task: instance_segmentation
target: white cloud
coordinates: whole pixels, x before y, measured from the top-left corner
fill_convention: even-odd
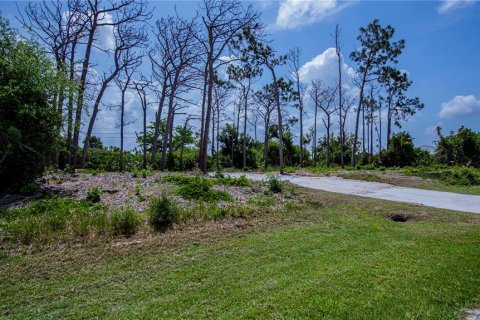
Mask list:
[[[97,29],[99,29],[98,34],[98,39],[99,47],[103,49],[111,50],[115,49],[115,42],[114,27],[111,25],[104,25],[106,26],[101,26]],[[113,17],[108,12],[100,17],[99,18],[99,23],[113,23]]]
[[[447,13],[463,7],[473,5],[476,0],[442,0],[440,5],[437,9],[437,11],[441,14]]]
[[[312,80],[316,79],[320,79],[330,86],[335,86],[338,79],[338,58],[336,54],[336,49],[332,47],[327,49],[322,53],[318,55],[311,60],[306,63],[299,70],[301,81],[308,85]],[[350,67],[347,64],[343,63],[342,68],[342,74],[346,82],[348,77],[352,77],[356,72]]]
[[[466,96],[456,96],[450,100],[441,104],[441,110],[439,113],[440,118],[450,119],[455,118],[462,118],[475,115],[475,114],[480,113],[480,99],[478,101],[474,95],[470,95]]]
[[[286,29],[293,29],[303,25],[311,24],[322,20],[338,11],[340,9],[337,4],[337,0],[283,0],[280,5],[276,21],[277,28]]]

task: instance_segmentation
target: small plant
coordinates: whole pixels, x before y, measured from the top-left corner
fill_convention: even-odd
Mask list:
[[[137,182],[136,182],[134,186],[135,194],[135,195],[140,196],[141,186],[141,184]]]
[[[273,193],[281,193],[283,189],[283,184],[277,176],[271,175],[273,176],[269,176],[268,180],[269,186],[269,190]]]
[[[213,177],[218,178],[225,178],[225,175],[219,170],[218,169],[215,173],[215,176]]]
[[[101,198],[101,192],[100,188],[96,187],[93,187],[93,188],[88,189],[87,193],[86,200],[93,203],[97,203],[100,202]]]
[[[132,208],[128,208],[121,211],[116,211],[111,214],[110,219],[110,223],[112,230],[113,235],[119,235],[121,234],[125,236],[129,237],[135,234],[139,225],[140,220],[139,219],[135,212]]]
[[[151,203],[149,209],[149,221],[156,231],[163,231],[169,228],[174,222],[177,211],[177,207],[175,202],[168,198],[165,194],[158,198],[154,198]]]
[[[31,195],[38,191],[38,187],[36,183],[32,182],[31,182],[22,186],[19,191],[22,194],[27,195]]]

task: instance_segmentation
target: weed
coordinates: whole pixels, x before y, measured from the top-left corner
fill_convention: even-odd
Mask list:
[[[281,193],[283,189],[283,184],[281,181],[277,176],[272,175],[268,177],[269,189],[272,193]]]
[[[185,199],[190,200],[195,200],[207,202],[228,201],[232,201],[233,199],[229,194],[223,191],[213,190],[212,191],[211,186],[212,182],[204,178],[199,177],[195,177],[189,179],[185,184],[181,185],[177,192],[181,196]]]
[[[169,198],[165,194],[158,198],[154,198],[151,203],[149,209],[149,220],[154,229],[158,231],[163,231],[169,228],[174,222],[177,211],[177,207],[175,202]]]
[[[100,188],[96,187],[95,187],[88,189],[87,192],[86,200],[92,202],[92,203],[96,203],[100,202],[101,198],[101,192]]]
[[[132,208],[127,208],[120,211],[115,211],[111,214],[110,219],[110,223],[112,230],[113,235],[118,235],[122,234],[128,237],[134,235],[136,232],[140,223],[139,218],[135,212]]]

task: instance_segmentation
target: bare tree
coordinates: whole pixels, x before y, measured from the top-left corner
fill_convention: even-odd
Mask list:
[[[104,73],[99,91],[96,97],[89,123],[83,147],[80,167],[84,167],[89,147],[90,138],[103,96],[111,81],[115,79],[119,73],[128,67],[137,64],[142,59],[142,55],[137,54],[135,50],[140,47],[146,42],[147,36],[145,30],[141,27],[137,27],[133,25],[121,24],[117,24],[114,31],[116,45],[113,54],[114,65],[111,69],[109,73]],[[77,109],[79,106],[77,103]]]
[[[115,80],[115,82],[121,93],[121,100],[119,108],[120,108],[120,121],[119,125],[120,129],[120,148],[119,169],[122,173],[124,169],[124,127],[133,122],[125,122],[125,95],[127,90],[130,86],[133,74],[138,66],[138,64],[125,68],[123,73],[124,73],[123,77],[118,76]]]
[[[340,153],[340,157],[341,167],[344,168],[344,126],[344,120],[343,108],[342,104],[344,100],[342,96],[343,92],[342,87],[343,89],[342,76],[342,59],[340,38],[341,32],[340,26],[337,23],[335,30],[334,36],[336,52],[337,57],[338,61],[338,93],[339,97],[338,99],[339,107],[338,105],[339,119],[339,127]]]
[[[321,80],[313,80],[310,88],[309,93],[315,105],[315,114],[319,107],[323,112],[326,118],[322,118],[326,131],[326,142],[327,146],[326,155],[326,163],[328,167],[330,164],[330,131],[332,126],[332,122],[331,118],[334,113],[338,110],[334,105],[336,94],[336,88],[329,88],[325,86]],[[315,116],[314,138],[315,140],[317,135],[316,132],[316,116]]]
[[[272,118],[272,114],[276,107],[275,100],[273,92],[273,85],[269,84],[264,86],[259,90],[255,92],[254,97],[255,102],[257,107],[257,111],[263,121],[264,131],[264,169],[266,170],[268,166],[269,140],[269,128],[271,124]]]
[[[98,34],[101,27],[109,27],[117,29],[116,36],[118,42],[119,36],[118,29],[128,30],[132,27],[121,28],[122,25],[133,25],[136,23],[142,23],[151,16],[151,11],[148,10],[148,2],[145,0],[112,0],[108,1],[96,0],[88,0],[85,8],[82,14],[86,22],[86,41],[81,73],[78,85],[78,87],[75,116],[75,122],[73,130],[72,152],[71,161],[75,167],[79,142],[82,113],[84,106],[85,93],[87,82],[87,77],[91,69],[91,53],[93,47],[103,48],[99,43]],[[83,147],[88,146],[89,134]],[[81,167],[85,160],[82,153]],[[92,127],[95,120],[91,119]],[[83,151],[86,157],[86,150]]]
[[[225,54],[226,50],[232,48],[242,31],[246,29],[258,28],[258,13],[254,12],[252,5],[244,8],[240,0],[217,0],[209,1],[205,0],[202,4],[201,8],[202,12],[202,20],[205,30],[205,34],[201,42],[203,45],[206,59],[205,76],[206,83],[204,92],[205,110],[201,112],[204,114],[202,135],[200,141],[200,146],[199,165],[201,170],[207,172],[207,153],[213,101],[213,89],[215,85],[216,70],[220,64],[217,63],[220,57]]]
[[[165,170],[167,150],[170,145],[166,143],[171,140],[176,107],[176,100],[181,99],[181,94],[186,92],[194,87],[194,82],[198,76],[195,66],[199,61],[200,56],[199,45],[196,35],[198,32],[195,20],[187,21],[178,17],[169,17],[158,20],[156,26],[157,48],[163,60],[159,62],[152,59],[159,69],[158,75],[163,78],[163,89],[160,99],[159,109],[157,114],[156,129],[154,135],[158,137],[158,124],[164,101],[168,99],[167,112],[166,129],[162,138],[162,152],[160,162],[160,169]],[[152,162],[155,162],[155,155],[152,154]],[[153,147],[152,153],[156,152],[156,146]]]
[[[298,47],[294,47],[289,54],[289,63],[291,71],[296,88],[296,94],[298,102],[299,115],[300,137],[300,167],[303,167],[304,146],[303,145],[304,136],[303,131],[303,125],[304,105],[303,101],[304,97],[304,92],[300,77],[300,61],[301,49]]]
[[[144,75],[141,75],[139,80],[132,80],[132,86],[136,92],[139,98],[142,110],[143,118],[142,125],[143,123],[142,152],[143,156],[142,161],[142,168],[145,169],[147,168],[147,111],[149,102],[147,100],[147,91],[151,84]]]

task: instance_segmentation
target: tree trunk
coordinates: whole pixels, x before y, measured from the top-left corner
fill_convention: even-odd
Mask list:
[[[165,169],[166,161],[167,148],[170,128],[173,121],[174,106],[173,105],[174,99],[173,88],[172,86],[171,92],[169,96],[169,101],[167,118],[167,122],[165,128],[165,130],[162,141],[162,151],[160,165],[160,170],[164,170]]]
[[[356,111],[356,118],[354,134],[354,139],[352,144],[351,157],[351,165],[355,167],[355,160],[356,150],[358,139],[358,132],[359,126],[360,114],[362,107],[363,100],[364,88],[366,82],[365,75],[364,75],[362,79],[359,96],[359,100],[358,107]]]
[[[120,125],[120,155],[119,168],[120,172],[124,172],[124,159],[123,155],[124,151],[124,120],[125,90],[123,89],[122,88],[121,102],[121,106]],[[125,88],[126,89],[126,85]]]
[[[155,122],[154,135],[152,144],[151,165],[153,169],[157,169],[156,160],[156,156],[158,148],[158,140],[160,132],[159,133],[161,119],[161,115],[163,110],[163,106],[165,101],[166,93],[166,89],[167,85],[166,80],[166,76],[163,83],[163,85],[162,90],[158,107],[156,114]]]
[[[209,128],[211,117],[212,102],[212,98],[214,82],[214,77],[213,58],[211,53],[213,52],[212,33],[211,29],[208,30],[209,35],[210,49],[208,59],[208,80],[207,101],[204,132],[202,139],[199,161],[199,166],[201,170],[205,173],[207,173],[207,157],[209,132]]]
[[[331,123],[330,116],[331,115],[327,114],[327,126],[326,130],[327,134],[327,145],[326,158],[326,162],[328,168],[330,165],[330,129]]]
[[[313,161],[314,166],[316,166],[317,154],[317,119],[318,107],[318,103],[319,102],[315,101],[315,105],[314,122],[314,128],[313,145],[312,149]]]
[[[77,105],[75,115],[75,120],[73,140],[71,153],[72,155],[72,162],[71,166],[76,167],[77,157],[78,151],[80,130],[84,96],[86,80],[88,72],[89,64],[90,57],[96,31],[97,25],[97,16],[94,14],[92,26],[90,30],[85,52],[79,86],[78,89]],[[93,122],[92,125],[93,128]]]
[[[247,153],[246,152],[246,142],[247,134],[246,136],[247,127],[247,123],[248,99],[247,101],[248,95],[248,90],[246,89],[244,90],[247,90],[244,95],[244,122],[243,135],[244,133],[243,142],[243,170],[246,170]]]
[[[270,119],[269,114],[266,118],[265,123],[264,142],[264,169],[267,170],[268,166],[268,161],[269,143],[269,135],[268,128],[270,121]]]
[[[278,124],[279,147],[279,160],[280,174],[284,174],[284,168],[283,145],[283,125],[281,107],[280,100],[280,96],[276,75],[273,67],[269,66],[269,68],[272,74],[274,91],[275,99],[277,108]]]

